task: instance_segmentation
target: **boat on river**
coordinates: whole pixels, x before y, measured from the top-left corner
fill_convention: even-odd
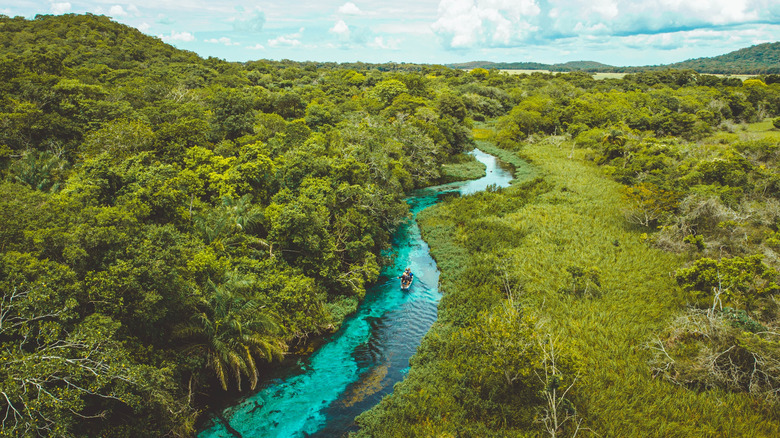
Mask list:
[[[403,278],[401,280],[401,290],[406,291],[408,291],[412,284],[414,280],[414,275],[410,273],[408,280]]]

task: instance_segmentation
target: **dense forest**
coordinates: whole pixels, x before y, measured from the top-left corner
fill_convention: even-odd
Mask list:
[[[299,63],[288,61],[227,62],[179,50],[99,15],[0,17],[0,259],[1,434],[5,436],[193,436],[197,420],[217,396],[254,389],[269,363],[297,350],[317,336],[334,331],[355,308],[387,259],[391,234],[409,213],[403,198],[412,189],[450,180],[465,151],[477,145],[517,167],[514,186],[452,200],[421,213],[421,226],[443,273],[440,318],[423,342],[407,377],[379,406],[360,417],[360,436],[694,436],[713,435],[772,436],[780,435],[780,351],[778,285],[780,238],[780,137],[771,119],[780,116],[780,80],[771,75],[743,81],[682,70],[643,72],[597,82],[588,73],[512,75],[478,68],[468,72],[433,65]]]
[[[2,88],[0,145],[3,181],[0,185],[0,282],[3,292],[0,315],[2,433],[9,435],[141,436],[192,435],[197,416],[214,393],[253,389],[264,366],[313,336],[334,331],[364,296],[366,284],[375,281],[390,234],[407,215],[404,193],[440,180],[440,165],[470,145],[466,107],[456,91],[458,73],[433,66],[420,73],[398,73],[287,62],[229,63],[180,51],[102,16],[72,16],[0,19]]]

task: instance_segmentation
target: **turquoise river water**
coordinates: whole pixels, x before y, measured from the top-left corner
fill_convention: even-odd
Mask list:
[[[337,332],[329,336],[318,350],[294,364],[281,375],[276,375],[261,384],[258,390],[212,418],[198,438],[252,438],[339,437],[355,430],[354,417],[377,404],[408,371],[410,358],[437,317],[439,272],[426,244],[421,237],[416,221],[412,219],[402,226],[392,239],[396,255],[394,265],[386,267],[375,284],[370,288],[355,314],[348,318]],[[445,193],[469,194],[484,190],[489,186],[506,187],[513,178],[510,170],[500,164],[495,157],[476,149],[470,153],[486,166],[486,175],[480,179],[437,186],[416,191],[407,199],[413,215],[438,202]],[[401,291],[397,277],[405,267],[411,267],[416,279],[408,292]]]

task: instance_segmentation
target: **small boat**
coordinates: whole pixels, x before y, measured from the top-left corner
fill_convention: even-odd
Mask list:
[[[401,280],[401,290],[406,291],[410,288],[414,280],[414,275],[410,273],[410,278],[407,280],[402,277]]]

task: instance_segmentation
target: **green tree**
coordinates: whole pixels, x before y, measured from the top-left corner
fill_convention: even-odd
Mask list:
[[[407,86],[402,82],[396,79],[388,79],[378,83],[372,88],[371,93],[381,102],[386,106],[390,104],[398,96],[404,93],[408,92]]]
[[[751,255],[753,256],[725,258],[718,260],[707,258],[702,258],[696,261],[691,267],[678,270],[676,274],[677,281],[685,291],[690,293],[701,302],[710,303],[713,309],[720,308],[724,305],[730,305],[750,312],[754,310],[757,304],[780,291],[777,281],[778,277],[777,271],[763,263],[763,255]]]
[[[227,390],[229,381],[233,380],[240,392],[242,385],[242,377],[248,377],[251,389],[255,389],[259,376],[257,360],[265,360],[270,361],[275,358],[281,358],[285,350],[285,345],[274,336],[279,329],[276,319],[256,297],[250,297],[247,292],[253,282],[235,272],[226,276],[223,282],[218,284],[209,281],[207,296],[199,305],[190,322],[177,329],[176,336],[189,342],[186,350],[196,352],[204,357],[208,367],[212,369],[223,390]]]
[[[215,140],[226,139],[233,140],[245,134],[252,133],[254,121],[253,102],[252,97],[246,93],[237,90],[228,89],[217,92],[211,103],[212,113],[213,114],[211,122],[212,135]]]

